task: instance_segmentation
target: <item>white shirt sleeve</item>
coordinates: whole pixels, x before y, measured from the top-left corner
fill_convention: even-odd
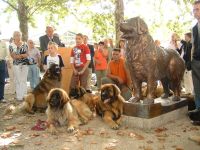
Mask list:
[[[73,64],[74,62],[74,57],[70,57],[70,63]]]
[[[90,54],[86,54],[86,60],[91,60],[91,55]]]

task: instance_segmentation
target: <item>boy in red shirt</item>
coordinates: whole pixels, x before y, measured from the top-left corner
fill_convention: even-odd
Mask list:
[[[90,62],[91,58],[90,54],[90,50],[89,50],[88,46],[83,43],[83,35],[81,33],[77,33],[79,34],[76,34],[76,39],[75,37],[76,42],[76,46],[72,49],[70,60],[71,66],[72,64],[73,74],[71,80],[70,89],[73,88],[79,84],[80,81],[80,86],[86,88],[87,84],[87,80],[89,72],[88,70],[88,66]]]

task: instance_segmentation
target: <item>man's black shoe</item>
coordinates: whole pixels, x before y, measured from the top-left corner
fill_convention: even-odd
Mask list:
[[[192,124],[196,126],[200,126],[200,121],[191,121]]]
[[[188,114],[189,118],[193,121],[200,121],[200,108],[199,108],[197,109],[196,109],[192,111],[191,110]]]

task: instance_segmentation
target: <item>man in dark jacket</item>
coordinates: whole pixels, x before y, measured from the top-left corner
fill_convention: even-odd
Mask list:
[[[193,27],[192,32],[193,38],[192,59],[191,64],[192,72],[192,76],[194,88],[194,96],[196,108],[194,111],[189,112],[189,114],[188,114],[191,120],[195,122],[200,122],[200,0],[196,1],[195,1],[193,5],[193,9],[194,17],[197,19],[198,23]]]
[[[51,26],[47,26],[46,29],[46,35],[44,35],[39,38],[40,44],[40,48],[42,51],[46,51],[47,49],[47,48],[49,41],[51,41],[57,43],[59,47],[64,47],[63,42],[62,44],[59,38],[59,37],[54,35],[54,28]]]

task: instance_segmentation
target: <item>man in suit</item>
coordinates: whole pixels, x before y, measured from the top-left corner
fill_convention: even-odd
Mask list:
[[[194,97],[196,108],[194,111],[189,112],[189,114],[188,114],[191,120],[195,122],[193,123],[198,123],[200,126],[200,0],[198,0],[194,2],[193,6],[193,10],[194,16],[197,20],[198,21],[196,25],[193,27],[192,32],[193,37],[192,44],[192,59],[191,63],[192,75],[194,91]]]
[[[62,44],[58,36],[54,35],[54,28],[51,26],[47,26],[46,29],[46,35],[44,35],[39,38],[40,44],[40,48],[42,51],[46,51],[47,49],[47,48],[49,41],[51,41],[57,43],[59,47],[64,47],[64,46],[63,42]]]
[[[88,43],[88,36],[86,35],[84,35],[84,44],[88,46],[90,50],[91,59],[90,63],[88,67],[89,71],[89,74],[87,80],[87,85],[86,90],[89,94],[90,93],[92,92],[90,86],[91,88],[91,84],[92,72],[94,72],[94,66],[93,62],[94,52],[94,46],[89,44]]]

